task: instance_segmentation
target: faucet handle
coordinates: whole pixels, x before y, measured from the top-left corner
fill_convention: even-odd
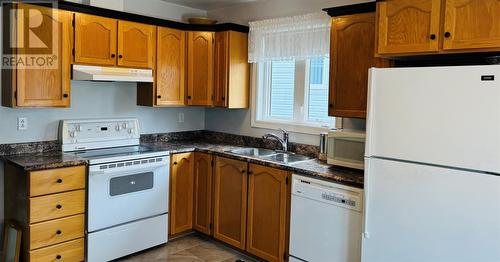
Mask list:
[[[278,129],[284,133],[284,134],[288,134],[289,132],[282,128],[280,128]]]

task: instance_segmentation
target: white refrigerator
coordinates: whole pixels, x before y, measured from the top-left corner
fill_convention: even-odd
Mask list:
[[[362,246],[362,262],[500,262],[500,65],[490,66],[478,66],[370,69],[365,170],[365,203]]]

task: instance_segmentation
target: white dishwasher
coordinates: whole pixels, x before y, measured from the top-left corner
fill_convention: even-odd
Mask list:
[[[292,180],[291,218],[290,233],[290,262],[360,262],[361,256],[362,212],[363,190],[294,174]]]

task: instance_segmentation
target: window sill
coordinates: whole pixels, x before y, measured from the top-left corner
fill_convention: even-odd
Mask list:
[[[261,128],[279,130],[277,129],[282,128],[288,131],[292,132],[305,134],[318,135],[323,132],[327,132],[332,128],[316,126],[312,126],[296,123],[292,123],[285,121],[274,120],[270,121],[262,120],[256,120],[252,119],[252,123],[251,126],[255,128]]]

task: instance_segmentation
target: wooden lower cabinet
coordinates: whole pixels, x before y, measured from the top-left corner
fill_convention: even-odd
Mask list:
[[[171,236],[192,230],[193,218],[193,181],[194,159],[194,153],[183,153],[181,154],[175,154],[171,156],[170,188],[169,235]]]
[[[212,197],[213,163],[214,163],[212,155],[209,154],[196,152],[195,154],[194,167],[194,198],[193,221],[193,229],[208,235],[211,235],[212,231]]]
[[[21,251],[21,261],[83,261],[85,246],[84,238],[85,222],[85,182],[86,168],[82,166],[34,171],[27,171],[6,163],[4,168],[5,198],[9,200],[5,202],[5,220],[17,222],[22,230]]]
[[[246,250],[250,253],[268,261],[284,261],[287,256],[286,244],[287,242],[287,229],[288,221],[287,217],[289,188],[288,190],[289,173],[283,170],[250,164],[248,174],[249,183],[248,186],[248,209]]]
[[[266,261],[275,262],[286,261],[288,252],[290,195],[290,173],[279,169],[248,163],[243,161],[197,152],[196,153],[176,154],[172,156],[171,191],[171,208],[170,212],[171,222],[171,234],[173,235],[193,229],[207,235],[213,235],[214,238]],[[192,178],[186,175],[190,169],[192,173]],[[192,228],[189,222],[187,217],[192,218]]]
[[[247,163],[242,161],[225,158],[217,156],[215,166],[214,197],[214,237],[228,244],[241,249],[245,249],[246,231],[247,192]]]

